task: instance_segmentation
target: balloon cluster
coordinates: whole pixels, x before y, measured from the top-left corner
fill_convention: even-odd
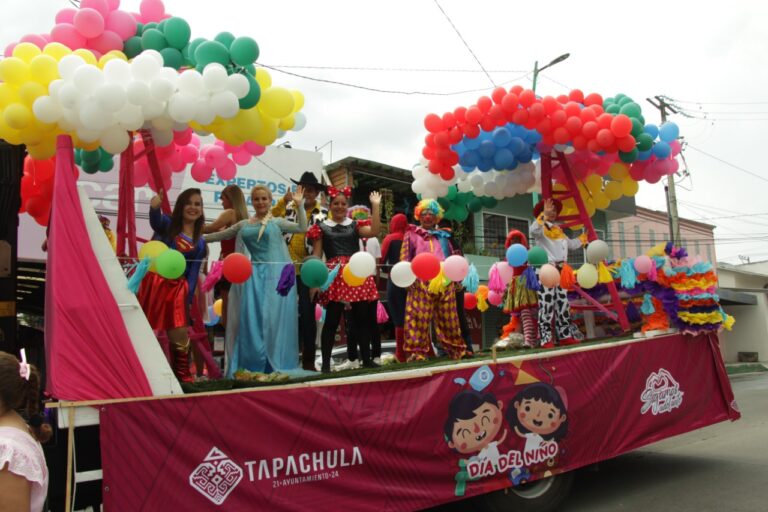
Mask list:
[[[143,244],[139,251],[139,260],[143,260],[148,257],[150,261],[149,271],[154,272],[167,279],[176,279],[183,275],[186,269],[186,260],[183,254],[177,250],[168,248],[167,245],[160,241],[153,240]]]
[[[79,166],[86,174],[94,174],[100,171],[103,172],[109,172],[114,166],[114,160],[113,155],[100,148],[91,151],[80,149],[75,149],[75,164]]]
[[[27,213],[34,218],[37,223],[43,226],[47,225],[49,217],[53,192],[54,180],[55,158],[44,160],[35,160],[27,155],[24,160],[21,184],[21,200],[20,213]]]

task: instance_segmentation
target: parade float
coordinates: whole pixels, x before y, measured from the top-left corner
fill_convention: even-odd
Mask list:
[[[213,40],[195,39],[186,20],[167,14],[160,0],[143,0],[139,14],[122,11],[117,0],[82,0],[78,9],[61,9],[49,34],[31,34],[8,46],[0,67],[0,137],[29,151],[21,186],[22,211],[49,228],[46,311],[47,391],[57,402],[59,424],[68,432],[66,510],[72,507],[71,491],[83,480],[99,480],[106,510],[211,509],[303,509],[415,510],[481,494],[500,511],[511,502],[522,511],[557,502],[570,486],[571,471],[671,436],[739,416],[720,353],[717,331],[733,322],[719,308],[713,269],[672,244],[649,249],[650,254],[623,261],[610,261],[591,224],[591,214],[623,196],[633,196],[641,179],[653,184],[676,171],[680,147],[676,125],[647,125],[638,104],[622,94],[610,98],[573,91],[567,96],[543,98],[519,86],[494,91],[471,106],[425,117],[426,136],[422,163],[414,168],[414,192],[443,201],[448,219],[462,221],[486,204],[532,190],[561,202],[563,227],[587,232],[587,263],[569,273],[548,266],[535,251],[513,247],[481,286],[466,261],[424,262],[392,269],[396,285],[439,278],[463,283],[480,308],[496,305],[516,266],[529,265],[530,287],[563,286],[578,308],[604,315],[617,336],[556,349],[484,353],[471,360],[431,366],[406,364],[392,371],[184,395],[129,285],[126,268],[147,261],[156,272],[179,275],[169,248],[139,251],[134,219],[133,188],[147,185],[157,192],[167,190],[173,173],[189,172],[197,181],[234,179],[238,167],[262,152],[283,132],[303,128],[303,94],[273,85],[267,72],[255,65],[260,49],[253,39],[222,32]],[[77,173],[120,172],[118,220],[114,250],[85,194],[77,186]],[[100,424],[101,471],[82,472],[73,468],[75,427]],[[301,274],[319,284],[327,279],[327,268]],[[213,144],[202,144],[199,136],[214,135]],[[350,271],[349,283],[365,278]]]

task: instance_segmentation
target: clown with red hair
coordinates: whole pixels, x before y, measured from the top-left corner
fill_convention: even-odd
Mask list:
[[[460,359],[466,354],[466,345],[461,335],[456,302],[456,282],[445,285],[442,274],[436,278],[436,286],[418,279],[409,287],[406,302],[404,333],[404,350],[408,360],[424,360],[432,353],[430,338],[433,318],[437,336],[451,359]],[[413,217],[419,222],[419,226],[409,225],[406,229],[403,239],[400,256],[400,261],[411,261],[416,255],[427,252],[433,254],[441,261],[455,253],[450,238],[450,232],[438,229],[437,225],[443,216],[443,209],[435,199],[423,199],[417,204]]]

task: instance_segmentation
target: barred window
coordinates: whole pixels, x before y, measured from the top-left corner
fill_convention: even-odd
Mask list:
[[[520,231],[528,237],[529,228],[529,224],[528,220],[497,214],[483,212],[483,237],[482,244],[485,255],[501,258],[505,256],[505,250],[504,245],[507,235],[511,230],[515,229]]]

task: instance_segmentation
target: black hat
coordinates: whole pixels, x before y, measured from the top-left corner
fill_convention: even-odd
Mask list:
[[[308,171],[303,173],[298,181],[291,179],[294,184],[304,186],[311,186],[319,190],[324,192],[326,190],[326,186],[321,184],[317,179],[315,175],[310,171]]]

